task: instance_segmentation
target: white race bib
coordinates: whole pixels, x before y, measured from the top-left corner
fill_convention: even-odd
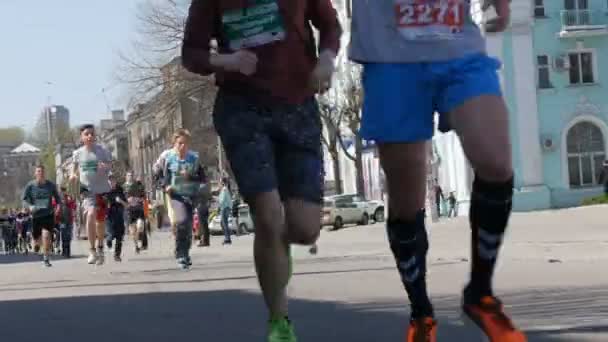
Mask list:
[[[49,200],[47,199],[36,199],[34,202],[35,207],[38,209],[47,209],[49,206]]]
[[[456,34],[462,32],[465,21],[468,15],[465,11],[465,0],[395,0],[395,18],[397,27],[402,36],[406,39],[411,40],[435,40],[454,39]]]
[[[249,7],[242,9],[228,11],[223,14],[222,21],[224,32],[229,42],[229,45],[232,50],[238,50],[246,48],[251,48],[264,45],[285,39],[286,33],[284,28],[283,19],[279,10],[277,0],[248,0]]]

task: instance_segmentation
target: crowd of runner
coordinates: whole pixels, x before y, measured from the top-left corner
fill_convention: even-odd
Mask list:
[[[376,142],[387,183],[389,214],[387,221],[388,241],[411,306],[411,318],[405,329],[407,342],[435,342],[438,325],[426,285],[428,241],[423,211],[426,195],[428,143],[434,133],[434,113],[438,113],[440,131],[454,130],[459,136],[475,173],[470,209],[472,263],[469,281],[463,292],[462,311],[493,342],[526,342],[525,334],[514,326],[493,290],[492,279],[512,207],[513,177],[507,108],[502,97],[498,75],[499,61],[487,55],[481,28],[471,19],[471,0],[402,0],[382,1],[352,0],[348,10],[351,17],[349,59],[362,65],[364,98],[360,133],[364,139]],[[286,288],[293,271],[291,244],[314,245],[319,237],[322,190],[321,122],[315,96],[330,88],[343,32],[331,0],[192,0],[186,24],[181,56],[184,67],[195,74],[214,75],[219,88],[212,115],[241,195],[250,206],[255,219],[254,260],[261,289],[269,313],[268,342],[296,342],[296,331],[288,316]],[[81,128],[82,147],[74,153],[74,167],[70,180],[81,185],[90,249],[88,263],[104,263],[105,223],[108,211],[126,209],[136,251],[140,250],[136,235],[143,230],[141,215],[142,192],[138,186],[128,182],[123,192],[110,179],[111,155],[96,142],[92,124]],[[175,241],[175,258],[180,268],[188,268],[193,263],[190,254],[194,208],[208,190],[198,154],[188,149],[190,134],[182,128],[173,135],[172,148],[162,153],[154,167],[155,179],[162,190]],[[33,216],[32,236],[35,241],[43,240],[43,254],[46,265],[55,223],[51,202],[62,203],[54,184],[44,180],[44,168],[38,168],[23,197]],[[483,0],[483,9],[494,6],[497,16],[483,24],[486,32],[501,32],[508,26],[510,18],[509,0]],[[125,227],[109,224],[116,243],[120,240]],[[316,37],[309,23],[319,31]]]

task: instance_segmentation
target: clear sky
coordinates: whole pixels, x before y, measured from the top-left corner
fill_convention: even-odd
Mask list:
[[[71,125],[100,120],[108,115],[102,89],[112,86],[115,82],[113,74],[117,61],[117,51],[128,47],[135,27],[135,9],[140,0],[0,0],[0,127],[19,126],[32,127],[38,114],[50,98],[52,103],[64,105],[71,110]],[[126,96],[119,86],[106,91],[110,107],[122,109]]]

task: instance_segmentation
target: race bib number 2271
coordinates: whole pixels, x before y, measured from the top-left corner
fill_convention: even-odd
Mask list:
[[[408,39],[447,39],[454,38],[454,34],[461,32],[465,19],[465,9],[464,0],[396,0],[395,5],[396,23],[398,29],[403,36]]]

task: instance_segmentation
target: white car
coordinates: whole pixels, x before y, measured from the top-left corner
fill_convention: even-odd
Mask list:
[[[239,205],[238,214],[238,227],[240,232],[254,232],[255,229],[251,213],[247,204]],[[223,233],[220,215],[215,215],[211,221],[210,219],[209,226],[210,232],[215,233]],[[230,229],[233,234],[237,233],[237,222],[233,216],[230,216],[229,221],[229,225]]]
[[[372,214],[367,206],[362,203],[360,196],[350,194],[348,195],[338,195],[326,197],[324,200],[322,211],[322,226],[331,226],[335,229],[339,229],[343,227],[344,224],[368,225]]]
[[[370,218],[376,222],[384,222],[385,218],[385,207],[384,202],[376,200],[371,201],[362,202],[362,203],[367,206],[369,214],[370,212],[371,214]]]

